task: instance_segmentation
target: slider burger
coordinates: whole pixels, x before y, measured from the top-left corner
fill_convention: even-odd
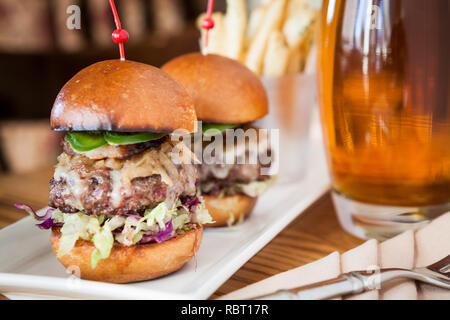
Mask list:
[[[160,69],[145,64],[129,61],[110,60],[94,64],[82,70],[66,83],[58,95],[51,111],[51,126],[53,130],[63,130],[67,132],[63,141],[63,153],[59,156],[53,177],[50,181],[49,207],[36,213],[27,205],[15,205],[26,210],[38,221],[38,226],[43,229],[52,229],[51,240],[52,248],[58,259],[65,267],[78,266],[83,279],[120,283],[151,279],[170,273],[180,268],[194,256],[199,247],[202,237],[202,224],[212,221],[202,201],[196,194],[197,171],[194,165],[188,162],[180,164],[172,162],[171,152],[177,143],[171,141],[169,134],[178,128],[192,133],[196,128],[197,121],[191,98],[180,84]],[[192,154],[190,150],[181,148],[182,158],[190,158]]]
[[[202,129],[204,137],[213,134],[223,134],[223,143],[225,144],[227,134],[233,134],[232,130],[226,129],[254,129],[259,133],[258,129],[248,124],[268,114],[268,99],[264,88],[259,78],[246,67],[237,61],[214,54],[204,55],[200,53],[192,53],[175,58],[161,68],[182,84],[193,99],[198,119],[202,121]],[[206,226],[225,226],[241,220],[252,211],[258,196],[266,190],[272,180],[269,176],[261,173],[262,167],[270,167],[270,163],[261,163],[259,155],[264,154],[270,156],[270,149],[267,140],[267,135],[258,135],[258,140],[256,144],[246,143],[245,139],[236,142],[234,150],[234,163],[218,163],[208,164],[204,162],[198,166],[200,178],[199,188],[214,222]],[[252,152],[258,152],[258,161],[254,163],[242,163],[242,158],[248,156]],[[204,140],[213,140],[203,137],[203,149],[209,144]]]

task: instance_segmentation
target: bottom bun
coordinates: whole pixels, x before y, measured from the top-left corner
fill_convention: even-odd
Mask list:
[[[205,224],[204,227],[218,227],[230,225],[237,222],[242,221],[242,219],[250,214],[256,203],[257,198],[239,194],[240,195],[225,196],[221,197],[205,195],[202,195],[206,206],[214,222],[215,223]]]
[[[92,270],[91,263],[91,255],[95,247],[91,242],[84,240],[78,240],[72,250],[67,254],[57,259],[67,268],[73,266],[77,266],[80,271],[80,277],[83,279],[117,283],[125,283],[146,280],[162,276],[178,270],[192,258],[198,250],[202,239],[203,231],[201,226],[176,237],[161,243],[152,243],[127,246],[122,245],[115,242],[109,257],[98,262],[96,267]],[[51,240],[52,248],[55,255],[59,246],[59,240],[61,235],[58,227],[52,230]]]

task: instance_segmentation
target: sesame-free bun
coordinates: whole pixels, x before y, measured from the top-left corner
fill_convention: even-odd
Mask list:
[[[190,53],[176,58],[165,64],[162,68],[184,86],[193,99],[198,119],[206,122],[225,123],[247,123],[263,117],[268,113],[268,99],[263,85],[258,76],[238,61],[214,54],[204,55],[200,53]]]
[[[192,132],[196,130],[196,117],[192,100],[184,88],[164,71],[149,65],[132,61],[108,60],[90,65],[79,72],[65,84],[57,96],[51,112],[51,127],[55,130],[71,130],[75,131],[98,130],[129,132],[145,131],[160,132],[171,132],[177,129],[182,129]]]
[[[202,195],[205,202],[205,205],[211,216],[214,223],[204,225],[204,227],[220,227],[230,225],[228,224],[238,222],[250,214],[256,203],[257,198],[250,197],[245,195],[238,194],[236,195],[219,197],[217,196]]]
[[[121,245],[115,242],[109,257],[99,261],[93,270],[91,266],[91,255],[95,247],[91,242],[83,240],[78,240],[72,250],[67,254],[57,259],[67,268],[70,266],[77,266],[80,271],[80,277],[83,279],[107,282],[120,283],[125,283],[146,280],[162,276],[173,272],[179,269],[184,265],[192,258],[199,248],[202,238],[202,227],[198,226],[197,229],[193,229],[181,235],[161,243],[152,243],[127,246]],[[56,255],[59,245],[60,233],[59,228],[53,228],[51,236],[51,242],[53,251]]]

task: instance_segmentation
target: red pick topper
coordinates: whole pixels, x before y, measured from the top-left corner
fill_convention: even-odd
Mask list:
[[[213,28],[214,26],[214,22],[212,18],[212,12],[214,5],[214,0],[208,0],[207,9],[207,17],[203,19],[201,24],[202,28],[206,31],[205,34],[205,38],[204,47],[206,50],[208,46],[208,42],[209,30]]]
[[[205,18],[204,20],[203,18],[201,25],[203,29],[208,30],[213,28],[214,26],[214,22],[212,18]]]
[[[116,29],[112,34],[112,38],[114,42],[118,44],[127,42],[129,38],[129,35],[127,31],[123,29]]]

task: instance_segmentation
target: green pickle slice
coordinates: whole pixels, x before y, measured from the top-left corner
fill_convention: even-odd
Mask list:
[[[104,145],[108,142],[104,139],[103,133],[99,132],[76,132],[70,131],[65,135],[65,140],[68,141],[74,150],[80,152],[86,152],[95,149]]]
[[[144,132],[132,134],[130,133],[125,133],[113,132],[105,131],[104,134],[104,138],[107,143],[114,145],[122,145],[135,144],[159,139],[166,135],[166,133],[162,133]]]
[[[212,123],[203,123],[202,126],[202,131],[204,135],[209,136],[217,134],[215,130],[210,132],[206,132],[210,129],[215,129],[220,131],[221,132],[227,129],[231,129],[236,127],[240,125],[236,124],[232,124]]]

